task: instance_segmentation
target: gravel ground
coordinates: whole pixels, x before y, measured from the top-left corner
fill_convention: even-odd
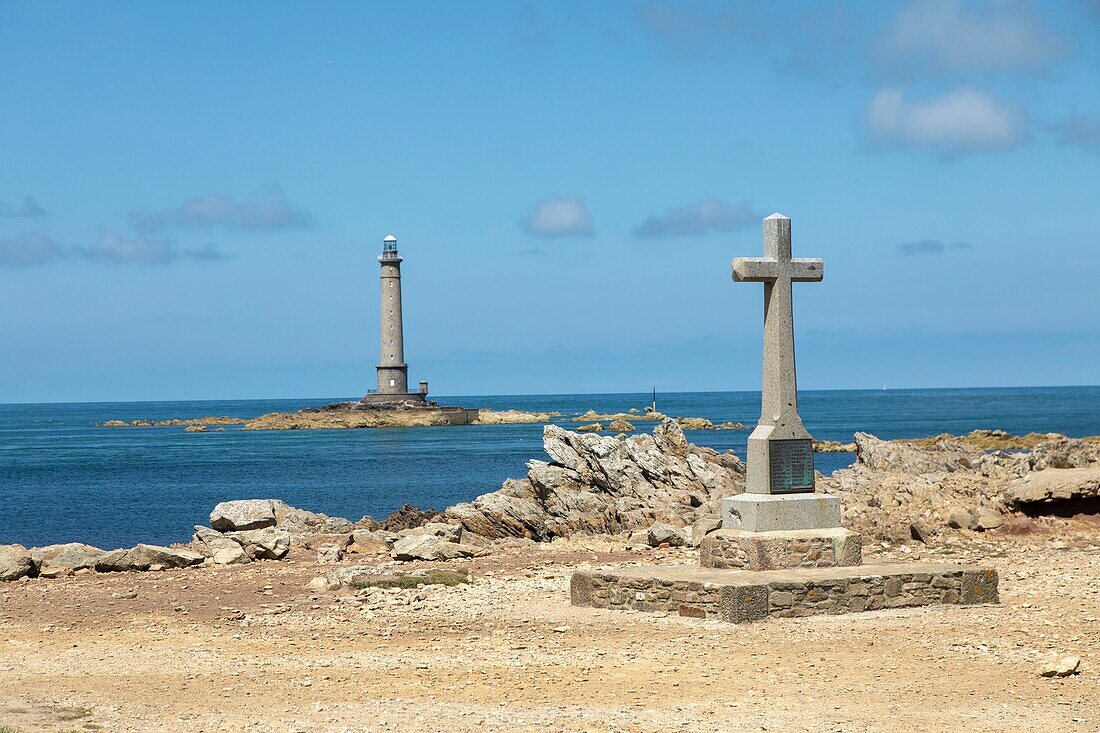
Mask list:
[[[651,614],[570,607],[568,581],[573,569],[627,563],[685,563],[695,558],[687,549],[628,552],[601,538],[499,548],[491,556],[444,565],[471,570],[472,584],[389,591],[313,591],[308,581],[333,570],[300,553],[288,561],[138,574],[43,579],[0,585],[0,733],[23,731],[622,731],[1035,731],[1100,731],[1100,534],[1094,521],[1068,519],[1052,530],[1021,536],[963,534],[935,547],[873,545],[866,561],[919,559],[992,564],[1001,574],[1002,605],[899,610],[740,625]],[[1061,679],[1040,678],[1035,671],[1042,661],[1067,653],[1082,657],[1081,674]]]

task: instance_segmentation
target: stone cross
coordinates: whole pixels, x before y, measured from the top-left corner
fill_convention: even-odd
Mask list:
[[[819,259],[794,259],[791,255],[791,219],[777,213],[763,220],[764,258],[736,258],[732,263],[734,282],[764,282],[764,334],[762,390],[762,413],[758,424],[748,439],[748,467],[746,492],[758,494],[814,492],[812,440],[798,413],[793,323],[792,282],[820,282],[823,278],[823,262]]]

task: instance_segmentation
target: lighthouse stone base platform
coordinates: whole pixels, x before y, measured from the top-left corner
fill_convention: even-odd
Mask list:
[[[646,566],[576,572],[571,581],[572,605],[619,610],[662,611],[692,617],[739,623],[775,618],[798,617],[937,605],[968,605],[998,602],[998,574],[992,568],[914,563],[887,564],[767,571],[720,569],[691,566]]]

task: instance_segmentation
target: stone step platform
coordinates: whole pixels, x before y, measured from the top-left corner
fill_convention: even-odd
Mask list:
[[[802,568],[768,571],[705,568],[697,566],[642,566],[600,571],[576,571],[571,580],[572,605],[624,610],[667,611],[690,617],[719,619],[735,623],[766,619],[842,613],[943,604],[967,605],[998,602],[998,575],[993,568],[922,563],[890,563],[848,567]]]

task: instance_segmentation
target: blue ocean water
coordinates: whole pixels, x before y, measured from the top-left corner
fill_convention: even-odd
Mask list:
[[[338,401],[334,399],[0,405],[0,543],[39,545],[77,540],[108,549],[142,542],[165,543],[188,540],[193,525],[206,523],[209,510],[219,501],[236,498],[274,497],[311,510],[357,519],[365,514],[382,517],[407,502],[423,507],[441,508],[498,488],[505,478],[525,476],[525,461],[543,457],[540,425],[463,426],[392,429],[252,432],[229,426],[225,432],[184,433],[182,428],[98,428],[95,423],[111,419],[162,419],[222,415],[248,417]],[[801,391],[800,411],[810,432],[819,439],[848,440],[857,429],[888,438],[967,432],[976,428],[1001,428],[1014,433],[1060,432],[1074,436],[1100,434],[1100,387],[859,391]],[[441,404],[562,412],[561,425],[577,424],[569,418],[591,408],[604,413],[642,407],[651,402],[648,394],[439,397]],[[759,415],[759,392],[658,394],[658,409],[667,414],[742,422],[751,428]],[[688,431],[691,441],[744,456],[746,431]],[[827,473],[851,462],[851,454],[819,454],[816,467]]]

